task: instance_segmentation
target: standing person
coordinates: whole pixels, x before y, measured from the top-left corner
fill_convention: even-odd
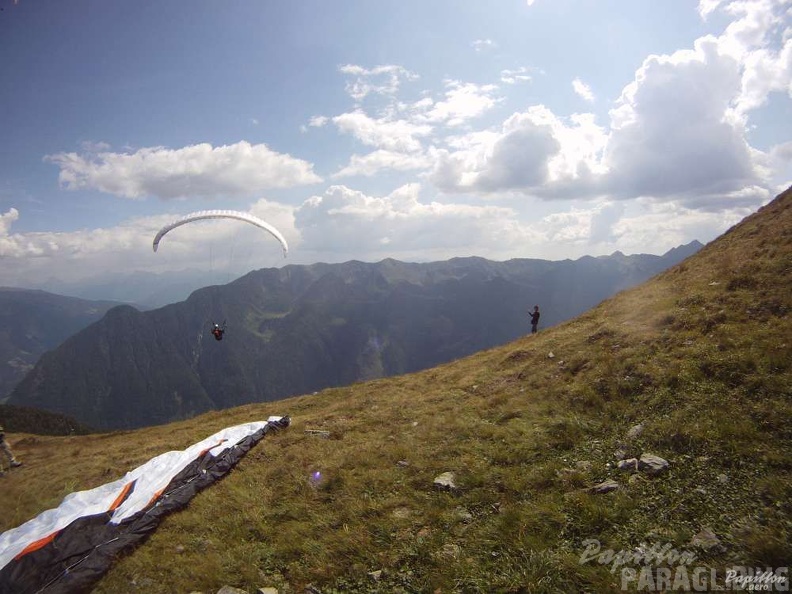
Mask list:
[[[11,467],[18,467],[22,465],[15,457],[4,437],[4,430],[2,425],[0,425],[0,448],[8,459]]]
[[[539,307],[540,306],[536,305],[533,312],[530,313],[531,319],[531,333],[533,334],[537,333],[537,328],[540,316]]]

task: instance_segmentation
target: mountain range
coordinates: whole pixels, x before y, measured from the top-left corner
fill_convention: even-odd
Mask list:
[[[107,310],[120,304],[115,301],[101,301],[87,300],[53,294],[39,290],[32,290],[4,287],[0,287],[0,403],[6,399],[16,385],[34,365],[42,354],[56,347],[70,336],[103,317]]]
[[[616,254],[555,262],[525,259],[496,262],[474,257],[431,263],[405,263],[390,259],[375,263],[315,264],[254,271],[231,283],[197,290],[185,301],[142,313],[130,305],[114,307],[102,318],[44,355],[16,388],[7,402],[62,413],[92,427],[113,429],[138,427],[191,417],[204,411],[279,399],[361,381],[420,370],[510,341],[529,331],[527,311],[538,303],[542,312],[540,328],[546,328],[577,315],[619,291],[639,283],[697,251],[702,245],[696,241],[660,256]],[[219,343],[210,334],[211,323],[227,323],[225,339]]]

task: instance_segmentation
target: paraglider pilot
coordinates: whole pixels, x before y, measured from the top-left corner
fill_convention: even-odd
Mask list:
[[[537,329],[540,316],[539,307],[537,304],[534,308],[534,311],[529,314],[531,317],[531,333],[533,334],[537,333]]]
[[[222,326],[222,327],[216,323],[213,324],[213,327],[211,332],[217,341],[223,340],[223,335],[225,331],[225,321]]]

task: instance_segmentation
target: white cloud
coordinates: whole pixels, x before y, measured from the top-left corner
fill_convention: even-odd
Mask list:
[[[771,49],[770,38],[780,36],[780,7],[790,0],[738,0],[730,2],[700,2],[699,9],[703,17],[719,10],[733,18],[721,36],[705,36],[695,41],[692,48],[646,58],[611,110],[609,125],[600,125],[593,114],[558,115],[542,104],[530,106],[504,120],[500,129],[470,130],[466,133],[449,134],[495,108],[503,100],[496,85],[446,80],[445,97],[438,100],[428,94],[415,103],[392,101],[382,118],[372,118],[360,110],[334,119],[339,128],[378,150],[364,156],[357,155],[335,176],[370,175],[386,170],[419,170],[432,163],[426,179],[446,194],[467,192],[495,199],[517,193],[546,199],[585,198],[635,199],[643,196],[705,211],[754,204],[766,198],[764,188],[782,160],[751,148],[746,137],[746,116],[775,91],[792,92],[792,37],[778,50]],[[502,70],[500,78],[506,85],[530,78],[525,67],[515,70]],[[571,82],[574,91],[588,102],[595,99],[592,90],[580,77]],[[416,131],[416,125],[432,125]]]
[[[572,82],[572,86],[575,93],[585,100],[589,102],[593,102],[595,98],[593,93],[590,87],[586,83],[582,82],[580,78],[575,78]]]
[[[532,76],[528,74],[529,70],[524,67],[520,67],[515,70],[505,69],[500,72],[500,81],[506,84],[515,84],[519,82],[528,81],[532,80]]]
[[[507,191],[529,192],[539,195],[561,192],[561,186],[582,178],[590,182],[591,175],[603,172],[600,159],[607,137],[604,130],[596,124],[592,114],[576,114],[564,121],[544,106],[538,105],[514,114],[504,121],[499,132],[478,133],[463,137],[452,137],[448,145],[457,150],[450,151],[443,149],[436,152],[436,163],[429,179],[445,192],[470,191],[489,193]]]
[[[432,130],[432,125],[412,123],[406,120],[392,120],[386,117],[375,119],[369,116],[360,109],[350,113],[346,113],[332,118],[333,122],[341,132],[351,134],[365,145],[397,152],[413,152],[421,150],[421,143],[419,138],[429,135]]]
[[[495,42],[490,39],[477,39],[471,44],[476,52],[481,52],[487,49],[495,48]]]
[[[792,93],[792,38],[775,51],[768,44],[772,33],[779,33],[781,7],[790,0],[745,0],[726,3],[701,3],[700,10],[707,15],[720,8],[734,18],[720,37],[706,36],[695,41],[693,49],[647,57],[612,109],[609,129],[597,125],[592,114],[574,114],[563,119],[542,105],[534,106],[505,120],[501,132],[466,143],[455,137],[446,147],[427,152],[436,159],[429,180],[445,192],[467,191],[494,194],[513,191],[549,198],[610,196],[623,199],[647,196],[707,211],[719,208],[754,206],[767,199],[768,180],[781,166],[777,155],[771,158],[751,147],[746,139],[746,114],[763,103],[771,91]],[[595,99],[590,88],[578,78],[572,88],[587,101]]]
[[[434,123],[442,123],[448,126],[459,126],[483,114],[497,105],[503,99],[493,96],[498,89],[497,85],[487,84],[465,83],[454,80],[448,80],[444,83],[446,87],[445,99],[441,101],[421,104],[427,109],[422,113],[416,114],[416,120]]]
[[[669,56],[650,56],[644,61],[633,82],[626,87],[611,114],[611,131],[605,161],[610,173],[607,183],[609,189],[624,197],[650,196],[662,197],[708,193],[726,193],[758,183],[743,125],[727,118],[731,101],[738,91],[740,82],[740,68],[736,59],[721,53],[715,38],[707,37],[696,41],[694,50],[680,50]]]
[[[432,257],[445,257],[462,254],[479,254],[488,250],[512,249],[528,240],[530,232],[519,225],[512,209],[493,206],[477,206],[461,204],[424,203],[419,200],[420,185],[408,184],[383,197],[374,197],[344,186],[331,186],[322,196],[314,196],[304,202],[296,211],[296,224],[303,237],[303,250],[354,257],[364,253],[371,257],[394,255],[406,257],[410,254],[422,260]]]
[[[19,216],[18,210],[14,208],[10,208],[10,210],[4,214],[0,215],[0,236],[5,236],[9,231],[11,226],[14,221],[18,220]]]
[[[709,15],[715,11],[722,2],[724,0],[699,0],[698,11],[702,19],[706,19]]]
[[[309,127],[323,127],[329,120],[329,118],[325,116],[313,116],[309,121]]]
[[[120,268],[123,261],[125,269],[136,270],[143,259],[152,254],[151,241],[156,231],[169,220],[170,216],[151,217],[134,220],[112,228],[86,229],[70,232],[46,232],[12,233],[10,227],[20,216],[18,211],[14,208],[0,217],[0,256],[5,260],[0,276],[0,284],[15,282],[17,275],[24,275],[23,284],[30,277],[47,278],[65,274],[78,278],[95,274],[97,270]]]
[[[313,172],[311,163],[273,151],[264,144],[253,145],[243,141],[236,144],[217,147],[205,143],[173,150],[161,147],[144,148],[132,153],[103,152],[92,154],[60,153],[45,158],[60,167],[59,183],[67,190],[92,189],[128,198],[151,196],[162,198],[204,197],[225,194],[248,195],[269,188],[284,188],[320,182],[321,178]]]
[[[347,92],[355,101],[360,102],[370,94],[393,95],[397,92],[403,80],[416,80],[418,76],[401,66],[395,65],[380,65],[370,69],[357,65],[348,64],[339,67],[339,72],[356,78],[352,81],[347,83],[345,88]]]
[[[312,116],[309,121],[307,125],[304,124],[300,126],[300,131],[304,133],[308,132],[308,128],[317,128],[325,126],[330,120],[327,116]]]
[[[156,253],[152,249],[152,240],[158,230],[184,213],[133,218],[112,226],[66,232],[46,232],[12,233],[10,227],[21,215],[14,208],[0,216],[0,258],[4,259],[0,273],[0,285],[36,286],[54,279],[65,282],[72,282],[93,277],[99,272],[114,271],[127,273],[141,271],[156,273],[191,268],[206,268],[209,276],[212,268],[226,272],[243,273],[258,267],[279,265],[283,263],[279,244],[271,235],[250,225],[236,221],[217,220],[200,222],[173,231],[165,237]],[[294,226],[294,208],[262,199],[253,204],[249,210],[272,224],[283,233],[292,249],[299,246],[300,237]]]
[[[612,225],[612,231],[619,249],[626,253],[646,253],[651,245],[651,253],[661,253],[696,238],[704,242],[709,241],[750,214],[751,209],[742,208],[720,209],[715,213],[687,207],[675,201],[667,202],[660,202],[648,200],[640,200],[632,210],[637,211],[623,217]]]
[[[734,102],[736,115],[744,119],[748,112],[764,104],[770,92],[785,92],[792,97],[792,41],[786,33],[791,14],[789,0],[740,0],[729,2],[722,7],[723,12],[734,18],[723,33],[716,38],[718,48],[721,53],[732,57],[739,62],[743,68],[740,91]],[[781,38],[780,44],[770,42]],[[773,45],[780,46],[774,50]]]
[[[750,53],[744,60],[745,68],[741,83],[741,92],[736,104],[736,110],[738,114],[744,114],[765,104],[771,92],[784,92],[792,98],[792,39],[787,39],[780,51],[773,51],[763,48]]]
[[[380,149],[365,155],[352,155],[349,164],[333,175],[333,179],[350,176],[372,176],[384,170],[404,171],[425,169],[431,165],[427,156],[420,153],[408,154]]]

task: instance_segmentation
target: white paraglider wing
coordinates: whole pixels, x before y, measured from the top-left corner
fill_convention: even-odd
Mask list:
[[[267,231],[279,241],[282,247],[285,258],[289,249],[285,238],[276,228],[263,220],[249,213],[230,210],[208,210],[196,212],[186,215],[175,221],[163,227],[156,235],[153,241],[153,251],[157,252],[159,243],[165,234],[178,227],[196,221],[208,219],[218,219],[227,218],[240,220],[254,225]]]

